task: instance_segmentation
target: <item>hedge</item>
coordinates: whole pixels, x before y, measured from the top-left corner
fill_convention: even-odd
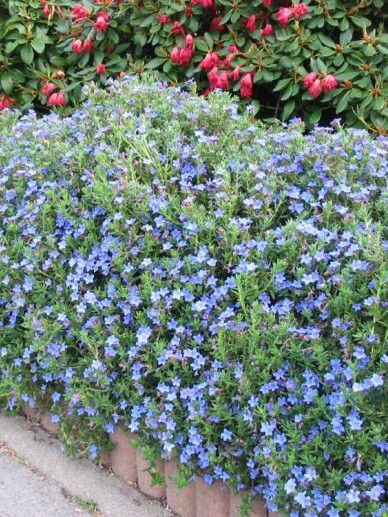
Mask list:
[[[88,87],[88,100],[68,118],[52,113],[39,119],[33,111],[23,116],[9,110],[0,115],[0,168],[0,398],[11,411],[33,402],[48,409],[66,441],[94,458],[105,448],[108,433],[121,426],[137,434],[155,458],[177,457],[182,465],[182,478],[200,475],[209,483],[219,480],[264,498],[270,510],[280,510],[291,516],[386,516],[384,481],[388,471],[384,425],[388,398],[384,383],[386,363],[386,239],[386,137],[371,138],[365,130],[317,127],[307,135],[300,119],[265,130],[248,111],[239,115],[237,102],[226,93],[212,92],[206,101],[187,90],[131,78],[109,84],[106,91]]]
[[[387,50],[388,38],[384,28],[383,0],[339,0],[295,2],[288,0],[183,0],[141,0],[119,1],[107,0],[76,2],[72,0],[0,0],[0,109],[15,103],[25,108],[32,103],[53,106],[76,105],[82,98],[82,85],[93,80],[104,84],[107,78],[123,71],[141,73],[146,69],[156,69],[162,77],[174,83],[195,79],[201,92],[219,88],[239,93],[243,100],[253,98],[256,110],[261,118],[286,120],[297,114],[311,125],[320,121],[327,123],[338,115],[349,125],[366,127],[374,132],[385,133],[388,113],[386,81],[388,70]]]

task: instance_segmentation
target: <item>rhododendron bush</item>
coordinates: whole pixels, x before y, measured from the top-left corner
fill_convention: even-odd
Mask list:
[[[211,93],[208,99],[159,83],[146,83],[130,78],[108,84],[107,90],[89,89],[89,99],[67,119],[54,113],[38,119],[32,112],[20,118],[11,110],[0,114],[0,355],[0,401],[11,410],[26,404],[44,406],[61,428],[62,436],[95,458],[103,448],[109,432],[120,427],[138,434],[143,445],[156,457],[177,457],[182,465],[181,481],[197,474],[210,483],[220,480],[265,500],[269,509],[293,516],[387,516],[385,487],[388,471],[384,416],[387,412],[386,371],[386,213],[387,137],[371,138],[365,130],[317,127],[306,136],[301,120],[263,130],[249,109],[242,114],[226,93]]]
[[[33,101],[55,105],[74,104],[80,100],[83,82],[94,80],[104,84],[107,77],[128,70],[138,74],[146,68],[155,69],[172,82],[195,78],[202,93],[217,89],[236,92],[244,99],[253,99],[256,110],[263,119],[281,118],[285,120],[294,115],[302,115],[310,124],[339,115],[350,125],[363,125],[382,133],[387,129],[385,121],[388,113],[384,83],[388,75],[387,56],[388,37],[384,32],[382,10],[383,0],[328,0],[307,0],[301,3],[294,0],[159,0],[101,0],[77,2],[69,0],[10,0],[2,1],[0,29],[0,108],[13,103],[25,105]],[[55,96],[50,100],[41,90],[46,82],[56,85]]]

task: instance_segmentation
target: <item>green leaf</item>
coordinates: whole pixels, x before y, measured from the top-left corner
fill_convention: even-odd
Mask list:
[[[45,48],[45,43],[43,39],[43,41],[40,39],[36,38],[31,41],[31,45],[34,50],[39,54],[41,54],[44,52]]]
[[[318,35],[319,38],[323,44],[331,48],[335,48],[335,44],[333,40],[322,33],[320,32]]]
[[[371,21],[369,19],[362,17],[351,16],[350,18],[355,25],[361,28],[369,27],[371,25]]]
[[[322,113],[322,109],[317,109],[309,115],[309,122],[310,124],[314,124],[318,123],[321,117]]]
[[[157,57],[147,63],[146,66],[147,69],[154,69],[159,67],[166,62],[167,58]]]
[[[27,64],[32,64],[34,57],[34,53],[32,48],[30,44],[29,44],[22,46],[20,53],[21,59]]]
[[[5,46],[5,53],[7,54],[11,54],[15,49],[21,42],[17,40],[13,40],[15,41],[8,41]]]
[[[353,35],[353,29],[350,28],[343,32],[341,32],[339,40],[341,46],[345,46],[349,44],[351,42]]]
[[[293,100],[289,100],[285,105],[282,112],[282,121],[287,120],[294,111],[295,107],[295,101]]]
[[[282,101],[289,99],[293,93],[293,86],[291,83],[286,89],[282,96],[281,95],[281,100],[284,100]]]
[[[11,75],[6,73],[2,75],[1,74],[0,82],[1,86],[5,93],[9,94],[12,92],[13,88],[13,80]]]
[[[385,105],[385,100],[383,96],[379,96],[374,99],[373,106],[376,111],[382,111]]]
[[[337,104],[336,109],[336,114],[337,114],[343,111],[347,108],[349,100],[349,97],[346,93],[339,101]]]
[[[288,79],[283,79],[279,80],[275,87],[274,86],[273,91],[279,91],[284,89],[291,84],[292,80],[291,78],[286,78]]]

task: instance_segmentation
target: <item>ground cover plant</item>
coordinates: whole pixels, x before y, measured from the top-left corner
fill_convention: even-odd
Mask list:
[[[388,472],[384,419],[387,397],[384,383],[386,372],[386,207],[387,138],[369,136],[365,130],[342,129],[338,122],[305,135],[301,120],[265,129],[255,121],[249,110],[239,115],[237,102],[224,93],[212,93],[207,100],[187,90],[129,78],[111,83],[106,91],[88,88],[86,102],[68,119],[53,113],[43,118],[6,111],[0,115],[0,392],[2,404],[13,411],[24,404],[42,404],[61,427],[62,437],[81,446],[94,459],[107,443],[107,434],[119,426],[136,433],[152,458],[176,456],[182,464],[181,481],[200,474],[209,483],[220,480],[265,499],[270,510],[279,509],[291,516],[386,516],[384,482]]]
[[[384,28],[383,0],[309,0],[297,3],[290,0],[193,0],[123,1],[105,0],[77,2],[73,0],[1,0],[0,5],[0,109],[15,103],[25,108],[33,102],[38,106],[54,106],[77,105],[82,98],[82,84],[94,80],[103,85],[108,77],[124,71],[139,73],[148,68],[156,70],[169,81],[181,82],[193,77],[197,82],[199,91],[206,93],[216,88],[237,92],[244,101],[253,98],[255,109],[261,118],[280,118],[284,120],[300,114],[310,125],[321,121],[328,122],[340,113],[348,125],[362,125],[378,133],[387,131],[387,35]]]

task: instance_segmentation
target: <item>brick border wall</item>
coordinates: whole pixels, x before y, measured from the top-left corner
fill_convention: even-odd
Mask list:
[[[137,435],[120,431],[110,434],[111,441],[115,449],[103,453],[101,463],[105,466],[109,467],[116,476],[133,486],[137,486],[141,492],[149,497],[160,501],[166,500],[169,509],[181,517],[239,517],[239,508],[242,502],[242,495],[235,494],[224,484],[218,481],[210,486],[198,478],[186,487],[181,489],[177,488],[174,480],[179,468],[177,461],[159,461],[157,467],[160,473],[164,475],[165,485],[152,485],[152,479],[149,472],[150,464],[131,443]],[[26,406],[23,410],[23,414],[29,419],[39,422],[46,431],[53,434],[58,434],[59,426],[53,423],[48,415],[43,413],[37,408]],[[270,512],[266,509],[263,500],[254,500],[250,517],[281,517],[280,514]]]

